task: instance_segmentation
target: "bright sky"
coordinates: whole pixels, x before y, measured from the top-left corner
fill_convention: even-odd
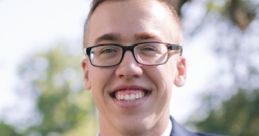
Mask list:
[[[66,41],[81,40],[84,20],[88,11],[89,1],[85,0],[7,0],[0,0],[0,116],[2,116],[3,109],[10,107],[10,105],[18,104],[19,99],[14,90],[17,86],[17,76],[18,64],[25,60],[28,54],[30,54],[34,51],[46,50],[51,45],[57,41],[62,41],[63,38]],[[174,90],[172,102],[171,112],[176,119],[181,122],[184,122],[197,105],[197,101],[201,98],[197,95],[200,94],[202,89],[207,86],[208,80],[213,74],[216,66],[210,53],[201,42],[205,38],[204,37],[197,37],[194,39],[186,39],[185,42],[184,54],[187,58],[188,73],[186,85],[178,90]],[[205,31],[205,35],[209,36]]]

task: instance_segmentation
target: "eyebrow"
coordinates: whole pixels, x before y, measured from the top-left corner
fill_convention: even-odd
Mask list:
[[[116,33],[106,33],[108,34],[104,34],[99,37],[95,40],[95,44],[100,43],[98,42],[109,41],[116,42],[120,41],[122,36],[120,34]],[[138,33],[134,35],[134,40],[136,41],[151,40],[160,40],[161,38],[157,35],[152,33],[144,32],[142,33]]]
[[[157,35],[153,33],[143,32],[144,33],[139,33],[134,35],[134,37],[136,41],[147,40],[160,40],[161,38]]]
[[[121,37],[120,34],[114,33],[107,33],[109,34],[104,34],[96,39],[95,42],[96,43],[98,43],[104,41],[119,41],[120,37]]]

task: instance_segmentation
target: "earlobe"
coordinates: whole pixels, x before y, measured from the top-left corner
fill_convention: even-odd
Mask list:
[[[180,87],[184,85],[185,84],[186,76],[186,62],[185,58],[181,57],[180,57],[178,62],[177,63],[177,74],[175,78],[175,81],[174,82],[176,86]]]
[[[84,58],[81,63],[81,67],[83,71],[83,81],[84,79],[83,83],[84,81],[84,86],[86,90],[90,90],[91,88],[91,83],[89,79],[89,64],[85,58]]]
[[[176,77],[175,81],[175,85],[179,87],[183,86],[185,83],[185,77],[181,76],[180,77]]]

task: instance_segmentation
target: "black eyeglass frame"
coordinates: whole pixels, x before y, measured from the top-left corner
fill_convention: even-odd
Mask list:
[[[162,42],[138,42],[140,43],[136,43],[128,46],[124,46],[121,44],[112,43],[102,44],[97,44],[97,45],[85,48],[84,49],[85,55],[87,55],[90,61],[91,65],[95,66],[96,67],[103,67],[101,68],[113,67],[120,64],[122,61],[124,57],[126,51],[130,51],[132,54],[136,62],[139,64],[147,66],[155,66],[164,64],[168,61],[169,57],[167,55],[167,60],[166,58],[165,62],[157,64],[149,64],[151,65],[141,63],[137,60],[134,52],[134,48],[139,45],[149,43],[157,43],[166,45],[168,50],[180,50],[180,56],[182,56],[183,49],[182,46],[178,45],[179,44],[174,44]],[[122,47],[122,56],[119,62],[113,65],[106,66],[102,66],[93,64],[90,56],[91,54],[91,50],[94,48],[102,46],[108,46],[106,45],[111,45],[120,47],[121,49]],[[166,52],[169,53],[169,52],[170,51]]]

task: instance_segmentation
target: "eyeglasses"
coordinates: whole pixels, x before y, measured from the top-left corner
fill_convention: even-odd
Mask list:
[[[88,56],[90,61],[93,66],[98,67],[112,67],[120,64],[123,59],[125,52],[128,51],[132,52],[133,55],[136,62],[143,65],[150,66],[160,65],[165,63],[168,61],[169,55],[169,50],[172,50],[182,54],[182,48],[180,45],[167,43],[159,42],[140,42],[142,43],[137,43],[130,46],[125,46],[118,44],[99,44],[91,47],[85,48],[84,47],[85,55],[87,55]]]

